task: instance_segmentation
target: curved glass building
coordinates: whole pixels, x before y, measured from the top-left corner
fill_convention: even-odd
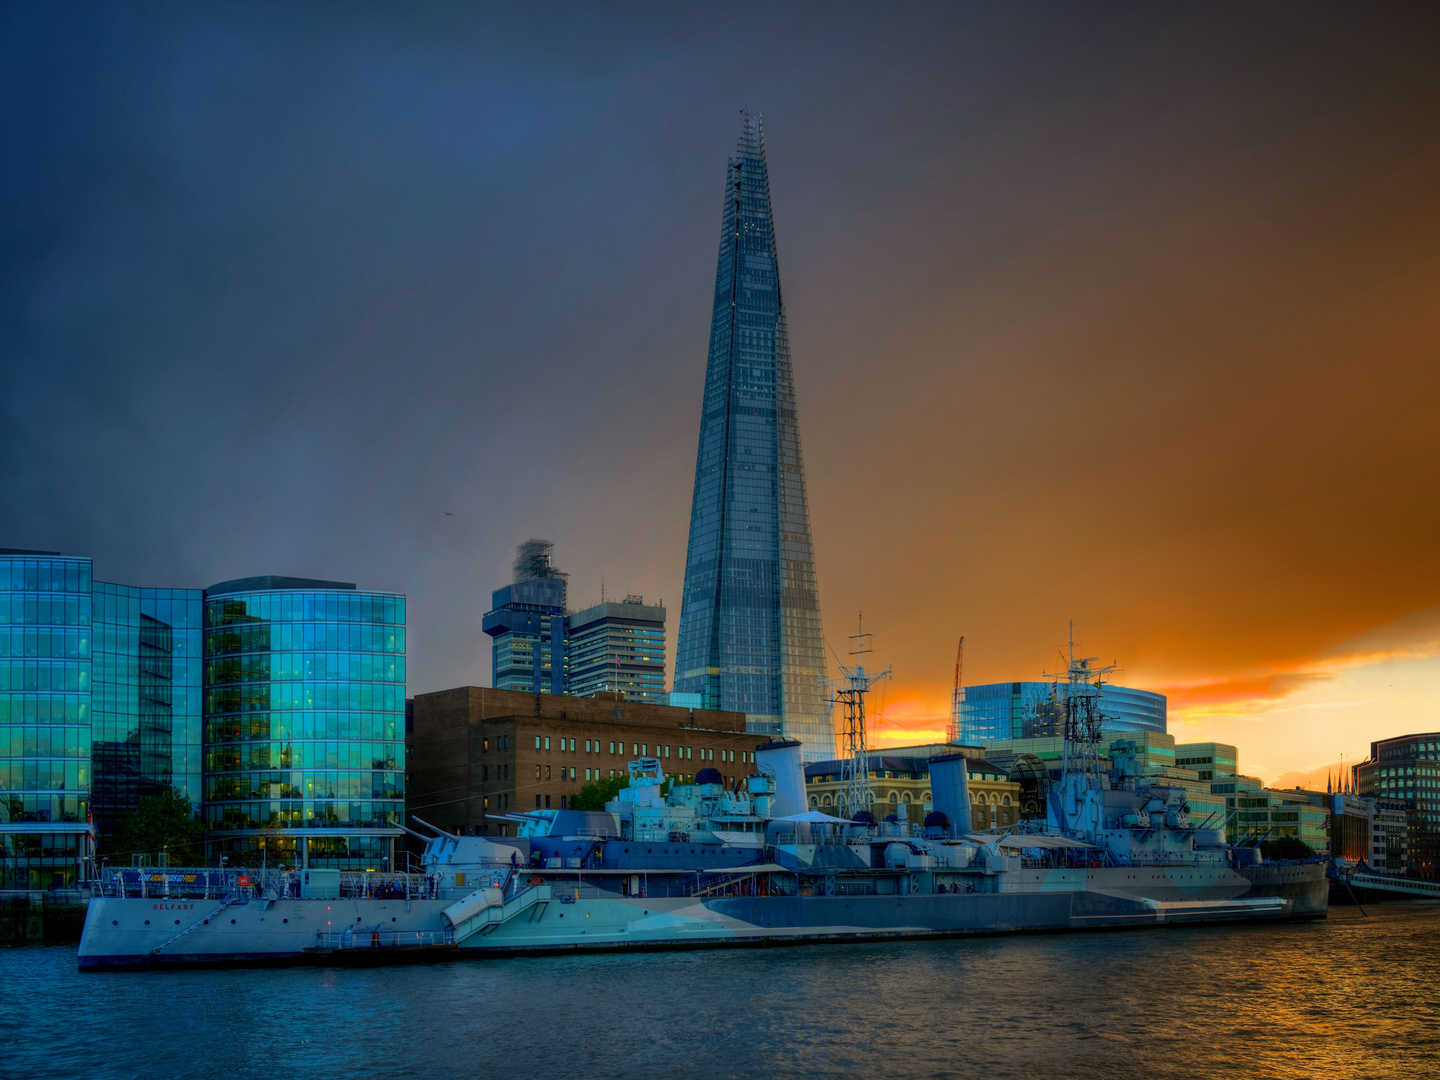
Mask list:
[[[980,745],[999,740],[1063,736],[1065,685],[1038,681],[965,686],[958,704],[958,715],[953,718],[960,742],[969,745]],[[1165,695],[1106,683],[1101,693],[1101,711],[1105,715],[1102,731],[1143,730],[1165,733],[1167,728],[1167,700]]]
[[[269,861],[347,869],[382,869],[394,865],[394,838],[401,835],[404,802],[405,598],[399,594],[358,591],[353,584],[283,577],[257,577],[226,582],[206,589],[204,605],[205,813],[207,854],[251,862],[263,851]]]
[[[0,548],[0,889],[40,889],[74,886],[87,851],[91,752],[92,596],[91,559],[64,557],[54,552]]]

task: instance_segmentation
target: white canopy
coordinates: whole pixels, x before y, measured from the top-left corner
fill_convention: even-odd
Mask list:
[[[1014,834],[1001,835],[995,834],[970,834],[964,838],[983,845],[995,844],[1001,847],[1016,849],[1025,849],[1094,848],[1090,844],[1069,838],[1057,836]]]
[[[803,813],[772,819],[773,821],[788,822],[823,823],[829,823],[847,825],[854,824],[851,821],[831,816],[817,810],[811,810]]]

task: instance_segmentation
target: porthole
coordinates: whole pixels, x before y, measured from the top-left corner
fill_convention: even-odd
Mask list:
[[[357,917],[356,922],[359,923],[362,921],[360,917]]]
[[[397,921],[395,917],[392,917],[391,921],[393,922]]]
[[[148,926],[150,925],[150,920],[146,919],[148,920],[145,920],[145,925]]]
[[[118,926],[118,920],[112,920],[112,925],[117,926]]]
[[[236,920],[232,918],[230,921],[233,926],[236,922]]]
[[[288,918],[285,918],[281,921],[284,923],[288,924]]]
[[[181,920],[177,919],[175,921],[175,925],[180,925],[180,921]]]

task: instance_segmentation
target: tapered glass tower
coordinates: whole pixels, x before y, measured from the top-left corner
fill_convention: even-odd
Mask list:
[[[728,168],[677,654],[675,690],[701,694],[705,707],[745,712],[754,731],[801,740],[806,761],[833,759],[835,738],[818,680],[826,666],[783,297],[781,290],[761,121],[746,113],[737,151]]]

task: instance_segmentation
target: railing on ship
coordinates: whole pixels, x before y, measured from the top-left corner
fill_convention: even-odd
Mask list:
[[[91,886],[95,895],[111,897],[231,899],[298,898],[302,893],[302,871],[258,869],[163,867],[125,867],[107,869]],[[421,874],[341,871],[339,883],[339,895],[346,898],[419,899],[436,896],[439,891],[434,879]]]

